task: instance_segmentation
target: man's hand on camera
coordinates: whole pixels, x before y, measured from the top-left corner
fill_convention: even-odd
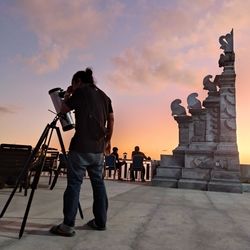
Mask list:
[[[67,89],[67,90],[64,95],[64,100],[66,100],[70,97],[73,92],[73,90],[72,86],[69,86]]]
[[[111,144],[110,140],[108,141],[106,141],[105,144],[105,155],[109,155],[111,151]]]
[[[66,93],[67,92],[70,94],[74,93],[73,92],[73,88],[72,85],[68,86]]]

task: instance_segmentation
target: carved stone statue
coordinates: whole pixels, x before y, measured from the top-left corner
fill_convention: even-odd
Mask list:
[[[220,44],[221,44],[220,48],[224,50],[224,54],[221,54],[220,56],[219,63],[219,67],[229,66],[233,66],[234,65],[235,57],[233,46],[233,28],[232,31],[229,33],[225,35],[220,37],[219,40]]]
[[[210,80],[212,77],[212,75],[206,75],[208,76],[204,77],[203,82],[203,87],[204,85],[203,89],[206,90],[208,90],[208,92],[217,92],[217,87],[214,82],[210,81]]]
[[[172,151],[174,155],[161,155],[160,165],[157,170],[157,174],[153,179],[153,183],[167,187],[189,188],[212,191],[220,191],[240,193],[243,191],[240,176],[240,168],[239,153],[237,144],[236,103],[236,88],[235,84],[236,76],[234,65],[235,58],[233,42],[233,31],[219,38],[220,48],[224,52],[220,55],[219,66],[223,68],[223,72],[212,79],[212,75],[205,76],[203,80],[203,89],[207,90],[207,96],[203,102],[197,99],[198,95],[196,92],[190,94],[187,98],[187,115],[185,108],[181,106],[181,99],[175,99],[171,104],[172,115],[178,125],[179,135],[179,142],[177,147]]]
[[[225,54],[227,52],[231,52],[235,51],[233,49],[233,28],[232,31],[229,33],[223,36],[220,36],[219,39],[219,43],[221,44],[220,48],[224,50]]]
[[[202,108],[201,103],[196,97],[198,97],[198,94],[196,93],[191,93],[187,98],[188,105],[188,109],[200,109]]]
[[[181,101],[180,99],[175,99],[171,104],[172,116],[181,116],[186,115],[186,111],[184,107],[180,105]]]
[[[222,54],[220,56],[219,63],[219,67],[229,66],[233,66],[234,64],[235,59],[235,55],[233,51],[232,53],[224,54],[226,55]]]

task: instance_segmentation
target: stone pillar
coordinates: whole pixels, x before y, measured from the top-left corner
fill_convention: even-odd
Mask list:
[[[183,166],[184,168],[184,163],[185,151],[189,145],[190,137],[189,130],[192,119],[190,116],[187,116],[183,109],[181,109],[179,105],[179,101],[177,101],[178,105],[174,110],[173,115],[174,118],[178,124],[179,132],[179,142],[177,147],[173,151],[173,155],[161,155],[160,166],[158,166],[155,177],[153,178],[152,183],[154,185],[158,185],[168,187],[178,187],[178,182],[181,177],[182,171]],[[183,110],[177,114],[176,110]]]
[[[218,82],[220,99],[219,120],[219,141],[216,149],[214,155],[215,166],[211,173],[211,180],[208,185],[208,190],[215,191],[242,192],[242,186],[240,182],[240,173],[239,154],[237,145],[236,128],[236,109],[235,86],[235,82],[236,76],[234,68],[235,55],[233,49],[233,31],[225,36],[221,36],[219,40],[221,44],[221,47],[225,53],[220,55],[219,66],[224,68],[221,75],[216,76]]]
[[[192,117],[192,122],[190,125],[190,135],[191,133],[190,143],[188,148],[185,152],[185,164],[184,168],[191,168],[193,169],[202,167],[204,161],[208,162],[208,154],[211,154],[207,151],[209,150],[205,141],[206,137],[206,113],[207,113],[205,109],[199,108],[201,109],[189,109],[189,113],[191,113]]]
[[[219,141],[219,131],[220,125],[219,120],[220,122],[219,115],[219,107],[220,103],[219,94],[218,92],[211,92],[213,93],[208,93],[208,97],[203,101],[203,105],[206,109],[207,110],[206,115],[206,125],[205,140],[207,144],[214,148]]]
[[[192,117],[193,122],[191,130],[193,135],[192,135],[190,143],[191,145],[195,143],[196,142],[205,142],[206,123],[206,110],[201,108],[199,109],[189,109],[189,113],[193,116]]]
[[[179,132],[179,141],[178,148],[181,149],[187,149],[188,146],[190,142],[190,124],[192,121],[192,117],[190,116],[184,115],[186,116],[175,116],[174,118],[178,124]]]
[[[178,159],[182,166],[183,164],[184,166],[184,160],[185,150],[187,150],[190,143],[190,140],[192,135],[190,131],[190,125],[192,122],[192,117],[187,115],[184,115],[180,116],[174,116],[174,118],[178,124],[179,134],[179,142],[177,148],[176,147],[173,151],[173,154],[174,158]]]
[[[190,123],[190,143],[188,147],[185,151],[185,161],[184,166],[182,169],[182,173],[181,178],[178,183],[178,188],[189,188],[203,190],[207,190],[207,186],[210,175],[210,162],[211,154],[207,149],[205,141],[206,137],[205,138],[206,132],[206,110],[200,107],[201,108],[190,108],[189,112],[192,116],[192,123]]]
[[[198,94],[194,92],[187,97],[188,108],[191,116],[187,116],[185,108],[180,105],[181,99],[175,99],[171,104],[172,115],[178,124],[179,132],[179,144],[173,151],[173,156],[164,156],[161,160],[158,182],[163,185],[181,188],[188,188],[213,191],[242,192],[242,186],[240,180],[240,173],[239,154],[237,146],[236,129],[236,111],[235,88],[235,81],[236,77],[234,67],[235,55],[233,49],[233,30],[229,33],[219,38],[220,48],[224,50],[224,53],[220,55],[219,66],[224,68],[222,74],[215,77],[214,82],[210,81],[213,75],[207,75],[203,80],[203,88],[208,91],[208,96],[203,102],[203,109],[200,101],[197,98]]]
[[[236,132],[236,111],[235,88],[235,79],[236,75],[225,72],[223,74],[219,76],[220,98],[220,136],[219,140],[222,144],[222,145],[224,149],[227,144],[229,148],[230,146],[230,150],[237,150],[237,146],[236,141],[237,143]]]

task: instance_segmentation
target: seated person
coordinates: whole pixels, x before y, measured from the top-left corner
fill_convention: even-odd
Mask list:
[[[116,159],[116,168],[118,171],[118,180],[122,180],[121,175],[121,169],[122,165],[123,165],[127,162],[123,161],[120,161],[118,152],[118,148],[117,147],[113,147],[111,155],[114,155]]]
[[[132,151],[132,155],[131,157],[133,161],[133,157],[136,155],[139,155],[143,157],[143,159],[148,160],[151,158],[149,157],[148,157],[142,152],[140,150],[139,146],[135,146],[133,153]],[[142,166],[141,174],[142,182],[145,182],[145,168],[146,167]],[[130,171],[131,181],[135,181],[133,166],[133,164],[130,168]]]

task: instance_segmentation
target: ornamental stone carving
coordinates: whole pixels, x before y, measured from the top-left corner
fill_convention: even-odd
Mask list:
[[[233,29],[231,32],[225,35],[220,37],[219,40],[220,44],[221,44],[220,48],[224,50],[224,54],[221,54],[220,56],[219,63],[219,67],[232,66],[234,65],[235,57],[233,45]]]
[[[175,99],[171,104],[172,116],[179,116],[186,115],[186,111],[184,107],[180,105],[181,101],[180,99]]]
[[[169,182],[163,186],[173,186],[181,188],[191,188],[203,190],[235,192],[242,192],[242,186],[239,178],[240,174],[239,155],[237,145],[235,83],[236,76],[234,66],[235,59],[233,39],[233,31],[219,38],[220,48],[224,53],[220,55],[219,66],[223,68],[223,72],[212,80],[213,76],[209,74],[204,77],[203,82],[203,89],[208,91],[208,95],[202,103],[198,98],[198,92],[191,93],[187,98],[187,107],[189,114],[187,115],[186,110],[181,104],[181,99],[175,99],[171,104],[172,115],[178,124],[179,134],[179,144],[173,151],[173,156],[165,156],[171,164],[159,167],[166,168],[164,179],[160,177],[159,181]],[[176,180],[171,179],[174,175]]]
[[[197,93],[194,93],[190,94],[187,98],[188,105],[188,109],[200,109],[202,108],[201,103],[196,97],[198,97],[198,94]]]
[[[204,77],[203,82],[204,90],[208,90],[210,94],[210,92],[217,92],[217,88],[215,83],[209,80],[212,78],[212,75],[206,75],[208,76]]]

